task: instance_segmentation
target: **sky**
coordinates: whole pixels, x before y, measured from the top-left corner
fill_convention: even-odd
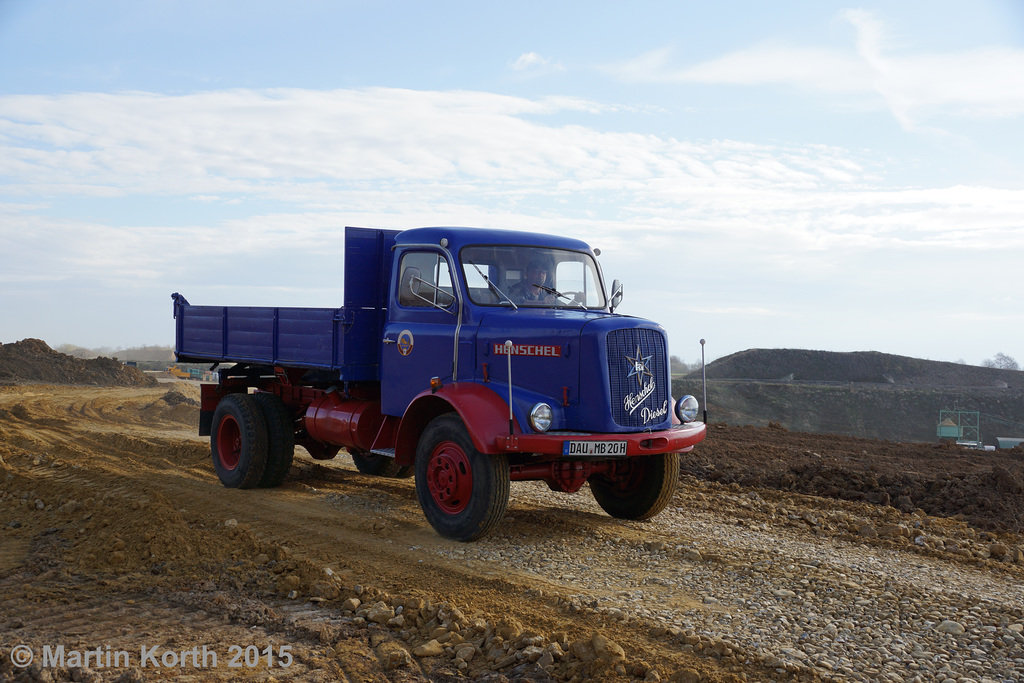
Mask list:
[[[623,313],[654,319],[668,329],[671,354],[696,362],[705,338],[707,361],[749,348],[793,348],[887,353],[977,364],[1002,352],[1024,363],[1024,3],[1017,0],[866,2],[558,2],[349,2],[0,0],[0,343],[38,337],[52,344],[121,347],[173,344],[172,292],[182,292],[193,304],[338,307],[342,301],[344,227],[473,226],[527,230],[581,238],[600,250],[605,278],[624,281]]]

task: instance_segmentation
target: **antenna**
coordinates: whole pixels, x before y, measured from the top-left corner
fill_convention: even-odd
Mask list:
[[[509,396],[509,436],[513,436],[513,423],[512,392],[512,356],[513,344],[512,340],[506,340],[504,346],[508,361],[508,374]]]
[[[704,408],[703,411],[703,421],[706,426],[708,419],[707,401],[706,378],[706,369],[704,348],[705,346],[705,339],[701,338],[700,340],[701,350],[702,385],[702,404]]]

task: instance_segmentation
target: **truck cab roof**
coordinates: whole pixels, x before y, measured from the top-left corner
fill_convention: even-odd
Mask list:
[[[486,244],[491,245],[513,245],[534,246],[592,252],[590,246],[582,240],[541,233],[522,231],[485,228],[456,227],[420,227],[401,231],[395,238],[395,243],[400,245],[419,244],[440,244],[441,239],[448,239],[447,249],[455,255],[463,246]]]

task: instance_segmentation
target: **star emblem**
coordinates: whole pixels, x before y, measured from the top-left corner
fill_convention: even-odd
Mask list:
[[[626,356],[626,359],[631,368],[626,378],[636,376],[640,388],[644,387],[644,378],[647,377],[653,379],[653,375],[648,367],[653,355],[641,356],[640,348],[638,344],[634,357]]]

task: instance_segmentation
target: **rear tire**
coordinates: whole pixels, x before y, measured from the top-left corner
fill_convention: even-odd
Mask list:
[[[211,450],[214,467],[222,484],[229,488],[252,488],[258,485],[264,473],[267,458],[268,438],[267,424],[261,409],[253,397],[246,394],[229,394],[220,400],[214,413],[211,435]]]
[[[680,470],[678,452],[632,458],[621,474],[613,478],[606,475],[593,475],[589,482],[592,493],[598,503],[610,516],[621,519],[640,520],[650,519],[665,509],[677,490]]]
[[[415,486],[421,507],[429,523],[441,536],[458,541],[473,541],[491,531],[503,517],[508,506],[510,481],[507,457],[503,454],[485,455],[476,450],[464,424],[457,414],[447,412],[430,422],[421,436],[417,447],[415,469]]]
[[[258,485],[264,488],[277,487],[283,482],[291,467],[294,455],[295,439],[294,421],[291,414],[279,396],[262,392],[253,395],[253,398],[260,408],[267,426],[267,456],[265,469]]]
[[[383,455],[379,455],[367,452],[349,449],[349,453],[359,472],[366,474],[390,478],[407,478],[413,475],[413,467],[397,465],[394,458]]]

